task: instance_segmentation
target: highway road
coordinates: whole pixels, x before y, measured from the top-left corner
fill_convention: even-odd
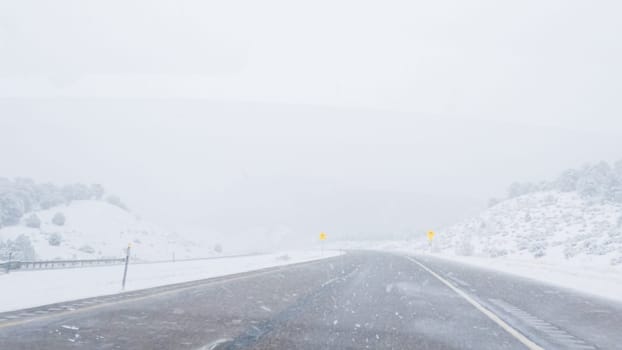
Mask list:
[[[622,304],[523,278],[462,265],[427,256],[407,256],[387,253],[355,251],[340,257],[128,293],[69,302],[0,314],[0,350],[117,349],[436,349],[622,349]]]

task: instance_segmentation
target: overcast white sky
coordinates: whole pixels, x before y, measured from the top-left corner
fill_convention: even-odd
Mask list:
[[[562,170],[589,161],[622,159],[622,121],[619,94],[622,89],[622,25],[619,19],[622,3],[615,1],[250,1],[79,1],[5,1],[0,3],[0,176],[25,176],[58,182],[98,182],[120,194],[141,215],[181,231],[246,231],[282,227],[306,234],[320,229],[370,235],[440,226],[473,212],[491,196],[500,195],[513,180],[538,180],[552,177]]]

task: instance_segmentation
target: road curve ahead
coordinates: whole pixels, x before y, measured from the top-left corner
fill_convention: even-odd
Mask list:
[[[411,257],[375,252],[351,252],[341,257],[149,290],[71,302],[32,309],[0,314],[0,349],[20,350],[97,349],[448,349],[619,349],[622,342],[622,305],[521,278],[460,265],[428,257]]]

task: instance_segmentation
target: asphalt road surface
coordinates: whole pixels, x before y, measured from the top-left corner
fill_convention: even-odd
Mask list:
[[[522,278],[461,265],[430,257],[418,256],[411,257],[375,252],[352,252],[340,257],[146,290],[64,303],[0,314],[0,350],[113,349],[409,349],[622,349],[622,304]]]

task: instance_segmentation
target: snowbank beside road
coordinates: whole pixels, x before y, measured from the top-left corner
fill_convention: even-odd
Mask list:
[[[432,256],[478,267],[516,275],[540,281],[618,301],[622,301],[622,269],[613,267],[582,266],[578,264],[557,264],[545,261],[504,258],[464,257],[442,254],[426,254]]]
[[[0,312],[15,310],[65,301],[111,294],[120,292],[124,265],[55,270],[13,272],[9,274],[0,274],[0,285],[2,285],[2,296],[0,300]],[[289,251],[280,253],[216,259],[144,264],[133,264],[129,266],[125,291],[135,290],[238,273],[266,268],[322,259],[339,255],[340,251],[326,251],[322,254],[318,251]]]
[[[594,295],[615,300],[622,301],[622,265],[610,265],[605,259],[565,259],[553,254],[542,258],[534,258],[528,255],[494,257],[476,256],[461,256],[452,254],[450,250],[431,253],[428,244],[423,239],[418,241],[380,241],[338,242],[331,244],[331,249],[363,249],[393,252],[408,255],[417,255],[432,256],[478,267],[516,275]]]

